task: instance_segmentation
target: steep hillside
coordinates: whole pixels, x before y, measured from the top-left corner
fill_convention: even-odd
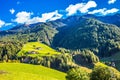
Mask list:
[[[53,43],[54,46],[59,47],[63,47],[69,49],[83,49],[85,48],[93,50],[95,53],[99,53],[100,56],[110,56],[110,54],[107,55],[112,48],[117,48],[119,44],[120,38],[120,28],[117,27],[117,26],[109,24],[103,23],[95,19],[91,18],[84,18],[84,17],[80,20],[78,20],[79,23],[75,25],[73,25],[70,27],[69,27],[66,29],[61,30],[55,37]]]
[[[119,28],[120,26],[120,13],[116,13],[118,14],[110,15],[102,16],[98,16],[90,14],[84,15],[84,17],[97,19],[105,23],[117,25]]]
[[[17,40],[24,42],[33,41],[39,41],[45,43],[49,45],[51,44],[54,36],[57,32],[58,31],[48,25],[44,24],[35,24],[34,26],[33,24],[32,28],[30,24],[30,28],[28,25],[27,28],[23,25],[24,26],[19,27],[21,28],[16,27],[10,30],[6,31],[0,31],[0,36],[2,41]]]
[[[37,65],[24,64],[20,63],[0,63],[0,80],[65,80],[65,78],[66,74],[52,69]]]
[[[46,45],[38,42],[30,42],[26,44],[24,44],[24,45],[22,49],[21,49],[17,55],[20,56],[29,56],[33,57],[40,56],[48,56],[58,54],[60,54],[60,52],[58,52]]]
[[[120,72],[120,52],[118,52],[112,56],[103,58],[103,59],[100,60],[104,62],[108,65],[110,65],[114,64],[114,67],[118,69]]]
[[[96,19],[98,19],[106,23],[114,24],[118,26],[119,28],[120,26],[120,14],[118,12],[118,14],[107,16],[96,17]]]

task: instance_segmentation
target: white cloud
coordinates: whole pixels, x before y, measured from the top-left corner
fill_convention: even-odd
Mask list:
[[[28,20],[26,23],[27,24],[31,24],[39,22],[43,22],[42,21],[40,17],[33,17],[33,18]]]
[[[106,8],[102,8],[104,9],[97,9],[90,12],[87,13],[89,14],[95,14],[99,13],[103,14],[105,12]]]
[[[0,28],[3,27],[10,26],[14,24],[12,23],[6,23],[5,21],[1,20],[0,21]]]
[[[16,15],[16,19],[12,21],[19,23],[23,23],[21,24],[25,23],[30,20],[30,18],[33,13],[24,11],[20,12],[19,11]]]
[[[109,4],[113,4],[117,1],[115,0],[109,0],[108,3]]]
[[[88,12],[88,9],[98,6],[97,5],[94,1],[90,1],[86,4],[80,9],[81,13],[85,13]]]
[[[113,8],[108,10],[105,8],[101,9],[91,11],[93,12],[88,12],[88,14],[94,14],[105,15],[115,13],[119,11],[119,9],[115,8]]]
[[[0,21],[0,28],[5,25],[5,22],[1,20]]]
[[[115,13],[119,11],[119,9],[113,8],[109,10],[106,10],[104,14],[105,15]]]
[[[5,26],[9,26],[14,24],[13,23],[6,23]]]
[[[42,14],[42,17],[41,18],[43,22],[54,20],[58,19],[62,17],[62,15],[58,13],[57,9],[56,11],[48,13],[46,13]]]
[[[69,16],[74,14],[77,13],[78,10],[84,6],[84,4],[82,3],[78,3],[80,4],[73,5],[69,5],[68,9],[67,7],[66,10],[68,12],[67,16],[68,14]]]
[[[43,12],[42,17],[37,17],[39,16],[35,17],[34,17],[27,22],[27,24],[30,24],[40,22],[52,21],[58,19],[59,19],[63,16],[60,14],[59,14],[57,10],[56,11],[48,13],[44,13]]]
[[[14,14],[15,10],[13,8],[9,10],[11,14]]]
[[[87,3],[79,3],[74,5],[72,4],[68,6],[70,7],[66,8],[66,12],[68,12],[67,16],[68,15],[69,16],[77,13],[78,11],[82,13],[87,13],[90,8],[93,8],[97,6],[96,2],[94,1],[90,1]]]
[[[36,17],[31,18],[31,16],[33,13],[23,11],[18,13],[17,12],[16,19],[12,21],[19,23],[20,23],[24,24],[22,23],[31,24],[39,22],[43,22],[50,21],[58,19],[62,17],[62,15],[58,13],[57,9],[56,11],[48,13],[43,13],[41,17],[38,16]]]

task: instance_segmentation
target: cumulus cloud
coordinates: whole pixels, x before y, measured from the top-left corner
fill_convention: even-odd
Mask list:
[[[105,8],[102,9],[94,10],[90,12],[87,13],[90,14],[94,14],[105,15],[115,13],[119,11],[119,9],[115,8],[110,9],[108,10]]]
[[[13,20],[15,22],[23,24],[23,23],[30,24],[31,24],[39,22],[43,22],[55,20],[60,18],[64,15],[59,14],[57,10],[56,11],[48,13],[43,13],[41,17],[38,16],[36,17],[31,18],[31,15],[33,15],[33,13],[23,11],[18,13],[17,12],[16,18],[17,19]]]
[[[46,13],[42,14],[41,21],[42,19],[42,23],[43,22],[54,20],[58,19],[62,17],[62,15],[58,13],[57,9],[56,11],[48,13]]]
[[[13,23],[6,23],[5,21],[1,20],[0,21],[0,28],[13,25]]]
[[[78,11],[82,13],[87,13],[91,7],[92,8],[93,8],[97,6],[96,2],[94,1],[90,1],[87,3],[79,3],[74,5],[72,4],[68,6],[70,7],[66,8],[66,12],[68,12],[67,16],[68,15],[69,16],[77,13]]]
[[[117,1],[115,0],[109,0],[108,3],[109,4],[113,4]]]
[[[90,1],[86,4],[80,9],[81,13],[85,13],[88,12],[88,9],[92,8],[97,6],[96,2],[92,1]]]
[[[67,16],[68,14],[69,16],[74,14],[78,12],[76,11],[80,11],[78,10],[83,7],[84,4],[82,3],[74,5],[69,5],[68,9],[67,7],[66,10],[68,12]]]
[[[33,17],[33,18],[28,20],[26,23],[27,24],[31,24],[39,22],[42,22],[41,18],[37,16],[38,17]]]
[[[15,10],[13,8],[9,10],[11,14],[14,14]]]
[[[116,8],[111,8],[113,9],[107,10],[105,11],[104,14],[105,15],[118,12],[120,10]]]
[[[16,15],[16,19],[12,21],[19,23],[23,23],[21,24],[28,22],[30,19],[31,15],[33,15],[33,13],[24,11],[20,12],[19,11]]]
[[[1,20],[0,21],[0,28],[5,25],[5,22]]]

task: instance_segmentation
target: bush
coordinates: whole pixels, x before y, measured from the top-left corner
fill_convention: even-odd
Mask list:
[[[93,70],[91,74],[91,79],[89,80],[120,80],[120,73],[115,69],[111,67],[109,67],[103,64],[99,63],[98,63]]]
[[[88,73],[84,70],[80,68],[73,68],[67,72],[67,74],[66,79],[69,80],[89,80],[89,73]]]

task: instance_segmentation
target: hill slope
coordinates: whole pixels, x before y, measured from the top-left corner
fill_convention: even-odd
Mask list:
[[[9,36],[9,35],[6,37],[2,37],[1,40],[8,40],[8,42],[11,38],[11,40],[16,39],[20,41],[27,42],[37,41],[42,42],[51,46],[55,48],[60,47],[74,50],[81,49],[89,49],[91,50],[99,56],[102,57],[109,56],[113,55],[111,54],[111,50],[118,48],[118,46],[120,43],[120,29],[118,26],[110,24],[104,23],[105,21],[102,22],[96,19],[99,19],[93,16],[72,16],[65,19],[62,19],[45,23],[40,23],[28,28],[28,29],[22,27],[19,29],[23,28],[22,32],[14,34],[15,33],[10,31],[1,32],[0,35],[4,34],[12,34],[14,35]],[[118,15],[117,17],[119,18]]]
[[[98,20],[91,18],[89,18],[81,17],[81,19],[75,22],[79,22],[77,24],[70,26],[66,29],[61,30],[55,37],[53,43],[54,46],[59,47],[63,47],[69,49],[84,49],[86,48],[91,50],[95,52],[95,53],[99,53],[100,56],[111,56],[106,54],[110,53],[109,52],[109,49],[111,49],[115,46],[117,46],[117,42],[119,45],[120,37],[120,28],[114,25],[104,23]]]
[[[0,80],[65,80],[65,76],[66,74],[52,69],[41,66],[27,64],[17,63],[0,63]]]
[[[34,57],[37,56],[48,56],[56,54],[60,54],[60,52],[57,52],[57,51],[42,43],[38,42],[29,42],[25,44],[24,45],[23,47],[18,54],[18,56],[25,56],[23,55],[28,56]]]
[[[120,71],[120,52],[118,52],[112,56],[103,58],[104,59],[100,59],[102,60],[100,61],[107,62],[108,65],[108,62],[110,66],[111,63],[114,63],[116,68]]]

